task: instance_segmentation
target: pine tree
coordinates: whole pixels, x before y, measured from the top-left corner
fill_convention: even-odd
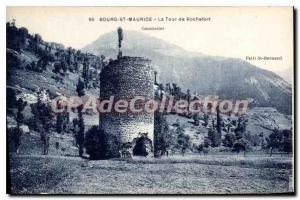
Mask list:
[[[16,103],[17,111],[17,117],[16,119],[17,123],[17,127],[19,128],[24,119],[24,116],[22,112],[27,104],[27,102],[22,100],[22,98],[19,98]]]
[[[240,139],[235,141],[233,145],[232,151],[237,153],[238,154],[242,151],[244,151],[244,156],[246,156],[246,152],[250,149],[251,146],[249,141],[243,138]]]
[[[224,139],[222,141],[223,146],[227,147],[232,148],[235,141],[235,137],[234,134],[230,133],[227,133],[224,137]]]
[[[86,58],[83,64],[82,78],[83,78],[85,86],[87,87],[89,82],[89,64],[87,60],[87,58]]]
[[[117,30],[118,36],[118,44],[119,50],[118,55],[118,59],[121,59],[122,57],[122,51],[121,50],[123,38],[123,31],[121,27],[120,26]]]
[[[166,118],[164,114],[159,112],[155,112],[154,119],[154,155],[155,157],[159,157],[167,153],[168,143],[167,145],[168,139],[168,133],[169,129],[168,124],[166,120]]]
[[[83,152],[84,142],[84,138],[85,126],[82,112],[83,106],[84,105],[81,105],[77,107],[78,115],[78,125],[79,129],[77,133],[75,133],[76,137],[76,141],[79,148],[79,156],[82,156]],[[77,91],[79,97],[81,97],[85,95],[84,86],[84,82],[79,78],[76,91]]]
[[[54,117],[51,107],[49,103],[50,101],[49,96],[47,91],[43,90],[39,92],[37,104],[31,106],[32,110],[32,114],[33,113],[35,117],[36,125],[37,126],[41,136],[41,140],[43,145],[43,149],[42,154],[48,154],[49,145],[50,137],[50,130],[52,126],[52,120]]]
[[[78,131],[76,139],[78,147],[79,147],[79,156],[81,157],[83,155],[84,139],[85,127],[82,111],[82,106],[79,106],[78,109],[78,121],[79,131]]]
[[[221,142],[222,133],[221,132],[221,119],[219,107],[218,105],[216,109],[217,113],[217,122],[216,127],[215,144],[216,146],[220,146]]]
[[[244,117],[239,117],[237,126],[235,130],[234,130],[236,138],[236,140],[241,139],[243,137],[246,130],[246,124],[243,118]]]
[[[206,127],[208,124],[209,117],[208,114],[204,114],[203,118],[204,122],[203,126]]]
[[[195,113],[193,116],[194,124],[195,126],[199,126],[200,122],[199,118],[198,113]]]
[[[275,149],[279,149],[281,145],[282,138],[282,134],[281,133],[278,129],[274,129],[272,133],[271,133],[267,139],[268,145],[268,146],[270,149],[270,156],[272,156],[274,148]]]
[[[56,130],[58,133],[62,133],[63,127],[63,120],[62,113],[57,113],[56,124]]]
[[[212,147],[216,147],[217,146],[216,139],[216,132],[214,128],[212,127],[208,127],[208,130],[207,139],[211,140],[210,141],[210,143]]]
[[[76,86],[76,91],[79,97],[81,97],[85,95],[85,85],[83,80],[81,79],[83,78],[79,78],[78,81],[77,88]]]
[[[182,127],[178,127],[177,129],[179,133],[178,136],[177,140],[179,147],[181,151],[182,156],[185,156],[183,155],[187,152],[185,151],[190,148],[190,137],[187,135],[183,133],[183,129],[180,128]]]
[[[282,143],[282,151],[286,152],[287,153],[291,153],[293,149],[292,134],[292,130],[283,130],[282,132],[283,136]]]
[[[19,151],[19,147],[21,143],[21,136],[23,132],[20,126],[23,121],[24,117],[22,113],[22,112],[27,104],[27,102],[22,100],[22,98],[19,98],[16,102],[17,114],[16,119],[17,123],[17,127],[14,128],[9,131],[13,131],[12,132],[9,136],[13,138],[12,139],[14,142],[15,152],[18,153]]]
[[[158,84],[157,81],[157,71],[154,71],[154,84],[157,85]]]

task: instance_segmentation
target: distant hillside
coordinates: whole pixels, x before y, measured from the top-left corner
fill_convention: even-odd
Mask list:
[[[288,69],[281,71],[277,71],[276,74],[277,74],[281,77],[286,81],[291,84],[292,84],[293,80],[293,70],[292,68],[288,68]]]
[[[131,31],[124,31],[124,40],[122,46],[123,55],[134,56],[143,56],[151,59],[158,73],[159,80],[163,83],[176,83],[181,86],[183,90],[187,89],[202,94],[217,94],[220,98],[233,99],[239,99],[254,98],[254,106],[270,106],[275,108],[279,111],[284,113],[291,114],[292,108],[292,92],[291,85],[273,72],[267,71],[257,67],[247,62],[240,59],[210,56],[202,54],[187,51],[177,46],[164,41],[139,32]],[[108,58],[116,58],[117,52],[117,34],[112,32],[101,36],[97,40],[83,48],[82,51],[91,53],[95,55],[103,55]]]
[[[7,37],[6,53],[7,61],[7,85],[11,88],[28,93],[28,94],[39,91],[41,88],[49,90],[50,94],[56,95],[57,93],[69,95],[76,95],[76,87],[79,77],[84,77],[86,83],[87,93],[99,93],[99,76],[102,65],[101,58],[87,53],[83,53],[70,47],[66,48],[60,44],[44,41],[41,36],[37,34],[33,35],[29,34],[26,28],[18,28],[12,23],[6,23]]]

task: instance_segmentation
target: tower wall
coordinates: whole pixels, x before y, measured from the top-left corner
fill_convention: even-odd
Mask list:
[[[112,96],[114,96],[114,102],[121,100],[130,100],[137,96],[142,96],[148,99],[153,99],[153,94],[154,74],[152,66],[150,64],[150,60],[138,57],[123,57],[112,62],[102,70],[100,80],[100,100],[107,100]],[[153,142],[154,122],[154,118],[153,114],[144,112],[140,113],[133,113],[128,110],[124,113],[111,112],[107,113],[100,113],[100,126],[106,135],[108,146],[108,153],[110,157],[119,157],[119,152],[121,145],[133,141],[134,139],[139,137],[139,133],[148,133],[148,138]]]

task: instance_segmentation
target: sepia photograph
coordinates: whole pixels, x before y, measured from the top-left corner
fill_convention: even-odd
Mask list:
[[[295,11],[293,7],[285,6],[179,7],[134,7],[6,6],[6,171],[7,193],[13,195],[62,195],[66,194],[95,195],[295,195],[295,109],[294,24]]]

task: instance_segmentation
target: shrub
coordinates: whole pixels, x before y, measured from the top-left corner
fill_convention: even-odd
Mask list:
[[[236,140],[233,145],[232,151],[237,153],[238,154],[242,151],[244,152],[244,156],[246,155],[246,151],[250,150],[251,146],[250,147],[250,142],[248,140],[241,138],[243,139]]]
[[[97,126],[93,126],[92,128],[87,131],[85,138],[84,145],[86,149],[87,154],[91,155],[90,156],[90,159],[95,160],[104,159],[107,157],[106,154],[106,139],[105,132],[102,130]]]
[[[227,147],[232,148],[233,145],[235,141],[235,135],[231,133],[227,133],[224,137],[224,139],[222,141],[224,147]]]

